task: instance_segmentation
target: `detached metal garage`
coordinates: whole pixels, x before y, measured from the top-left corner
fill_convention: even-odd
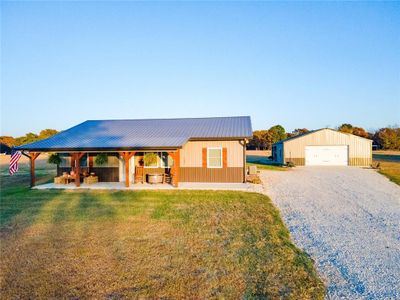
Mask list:
[[[372,140],[326,128],[306,133],[302,135],[294,137],[275,143],[272,147],[272,154],[273,158],[277,163],[284,164],[288,162],[292,162],[296,165],[319,166],[369,166],[372,162]]]

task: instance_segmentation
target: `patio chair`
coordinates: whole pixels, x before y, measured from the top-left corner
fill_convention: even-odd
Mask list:
[[[134,182],[137,183],[139,182],[142,183],[144,182],[144,168],[141,166],[137,166],[136,168],[135,166]]]
[[[71,180],[72,181],[76,181],[77,177],[77,173],[75,171],[71,171],[68,177],[70,181]]]

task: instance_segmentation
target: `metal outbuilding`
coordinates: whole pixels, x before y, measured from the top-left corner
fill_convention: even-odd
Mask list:
[[[309,166],[314,165],[327,166],[329,165],[370,166],[372,162],[372,140],[364,138],[351,134],[342,132],[328,128],[325,128],[317,130],[311,131],[304,134],[286,139],[274,144],[272,148],[272,154],[274,161],[281,164],[285,164],[291,162],[298,166],[304,165]]]

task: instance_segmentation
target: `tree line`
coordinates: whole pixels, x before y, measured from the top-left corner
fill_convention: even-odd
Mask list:
[[[58,131],[54,129],[44,129],[39,132],[39,134],[37,134],[30,132],[26,134],[23,136],[18,137],[6,136],[0,136],[0,143],[2,143],[10,147],[12,147],[30,143],[38,141],[52,136],[58,133]]]
[[[346,123],[339,126],[337,130],[373,140],[373,144],[377,146],[379,149],[396,150],[400,150],[400,128],[396,126],[394,127],[388,127],[382,128],[372,133],[360,127],[353,126],[350,124]],[[247,147],[248,149],[263,150],[269,150],[272,148],[272,144],[288,138],[304,134],[311,131],[305,128],[298,128],[290,132],[286,132],[283,126],[279,125],[275,125],[267,130],[257,130],[253,132],[253,136],[250,140]],[[10,147],[17,146],[30,143],[50,137],[58,133],[58,131],[54,129],[44,129],[37,134],[30,132],[20,137],[4,136],[0,136],[0,142]]]
[[[373,140],[373,144],[376,145],[378,149],[393,150],[400,150],[400,128],[396,126],[394,127],[389,127],[381,128],[374,132],[369,132],[361,127],[357,127],[347,123],[345,123],[336,128],[339,131],[352,134],[365,138]],[[279,125],[275,125],[267,130],[257,130],[253,132],[253,136],[246,147],[250,150],[271,150],[273,144],[282,140],[304,134],[311,131],[305,128],[298,128],[290,132],[286,132],[283,126]]]

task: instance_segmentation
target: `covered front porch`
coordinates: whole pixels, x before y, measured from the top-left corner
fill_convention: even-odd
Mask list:
[[[134,184],[136,185],[151,186],[147,183],[159,184],[167,188],[178,187],[179,181],[179,170],[180,168],[179,149],[158,150],[150,150],[126,151],[106,151],[98,152],[94,151],[76,152],[52,152],[57,158],[57,174],[52,185],[56,188],[69,189],[72,187],[90,188],[95,185],[100,189],[103,187],[110,188],[111,185],[116,188],[130,188]],[[35,161],[42,152],[22,153],[30,159],[31,177],[31,187],[36,186],[35,173]]]

